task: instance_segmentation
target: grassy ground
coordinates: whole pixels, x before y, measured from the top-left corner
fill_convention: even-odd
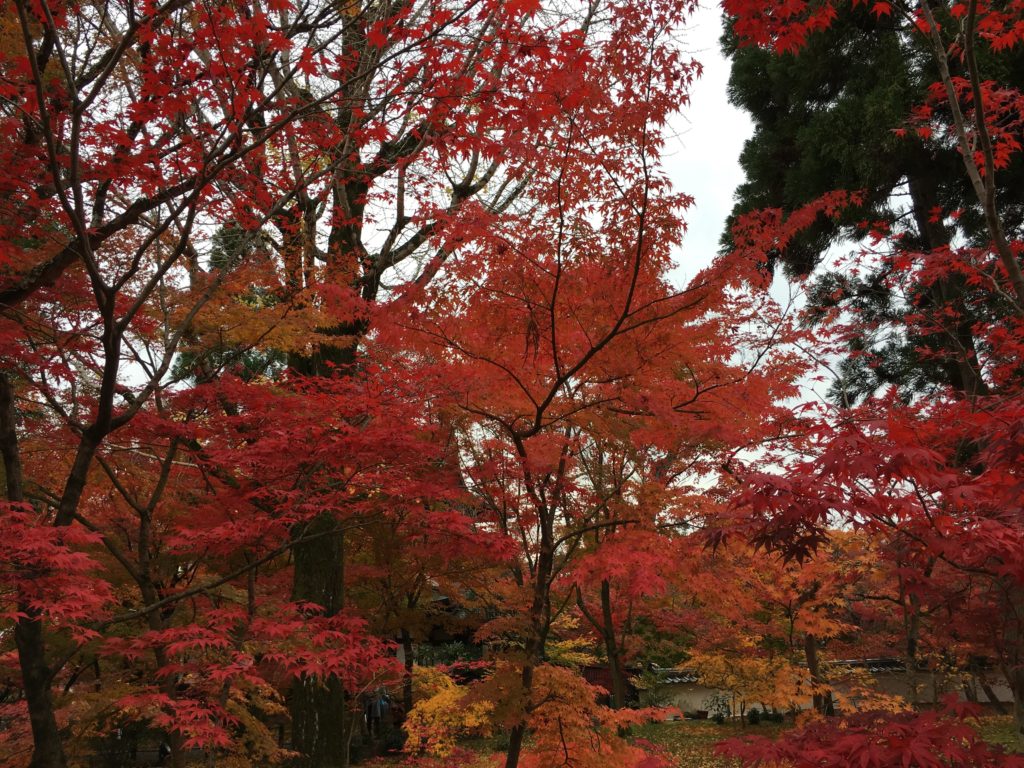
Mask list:
[[[786,726],[768,723],[745,727],[736,723],[716,724],[711,721],[679,721],[649,724],[635,729],[636,736],[666,748],[676,759],[680,768],[724,768],[733,766],[737,763],[715,755],[714,746],[717,742],[746,734],[773,736]]]
[[[785,728],[793,727],[790,722],[784,725],[765,723],[754,726],[744,726],[736,723],[716,724],[710,721],[679,721],[647,724],[633,729],[635,736],[665,748],[677,761],[677,768],[733,768],[738,764],[714,754],[714,745],[723,740],[747,734],[773,736]],[[496,745],[493,740],[479,740],[462,744],[458,755],[432,763],[424,760],[423,768],[450,768],[455,765],[464,768],[488,768],[498,762],[494,749]],[[985,717],[977,727],[987,742],[1004,746],[1011,751],[1016,751],[1016,742],[1011,717]],[[398,759],[383,759],[374,765],[391,766],[399,763]]]
[[[675,722],[654,723],[632,728],[634,736],[665,748],[677,761],[678,768],[729,768],[737,764],[714,755],[714,745],[720,741],[745,734],[755,734],[769,736],[776,734],[785,726],[774,724],[761,724],[757,726],[744,726],[730,723],[718,725],[710,721],[679,721]],[[501,764],[500,756],[501,748],[493,738],[461,742],[458,754],[435,762],[424,760],[422,768],[491,768],[496,764]],[[382,758],[373,766],[394,766],[401,763],[401,758]]]
[[[708,721],[683,721],[647,725],[637,729],[637,736],[664,747],[677,759],[678,768],[732,768],[736,763],[714,755],[714,746],[717,742],[745,734],[772,736],[784,728],[792,725],[763,724],[744,727],[737,724],[717,725]],[[990,743],[1004,746],[1008,751],[1018,751],[1011,717],[984,717],[978,725],[979,732]]]
[[[982,719],[978,729],[983,738],[991,744],[1000,745],[1010,752],[1021,752],[1020,747],[1016,737],[1013,719],[1011,716],[990,716]]]

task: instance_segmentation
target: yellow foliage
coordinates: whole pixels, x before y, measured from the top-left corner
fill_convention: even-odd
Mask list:
[[[413,693],[415,700],[420,701],[434,696],[454,684],[453,679],[442,670],[436,667],[425,667],[416,665],[413,670]]]
[[[575,667],[598,664],[598,658],[592,653],[593,642],[587,637],[576,637],[559,640],[552,640],[546,645],[547,656],[550,662],[557,665]]]
[[[721,653],[708,653],[692,655],[687,665],[700,670],[701,682],[706,686],[732,692],[748,702],[762,704],[784,710],[809,698],[814,692],[809,673],[806,669],[795,665],[782,657],[767,658],[752,655],[746,656]]]
[[[825,715],[813,709],[807,709],[796,714],[795,721],[795,726],[798,728],[802,728],[811,724],[817,721],[825,719]]]
[[[24,52],[24,45],[22,33],[17,15],[13,13],[8,13],[0,17],[0,56],[5,57],[13,57]]]
[[[644,752],[621,735],[626,727],[662,718],[662,710],[614,710],[596,703],[602,690],[588,683],[575,670],[546,663],[534,669],[531,688],[527,694],[522,684],[522,669],[518,665],[505,662],[496,664],[495,671],[484,680],[470,687],[458,686],[446,675],[436,670],[416,670],[413,684],[430,696],[415,705],[406,723],[410,738],[408,749],[454,760],[457,738],[484,735],[525,723],[529,736],[521,764],[525,768],[538,768],[563,764],[567,754],[576,768],[607,768],[611,766],[634,766],[643,760]]]
[[[877,688],[875,679],[867,669],[847,669],[830,686],[836,709],[845,712],[851,712],[859,710],[877,710],[891,712],[903,712],[912,709],[909,703],[901,696],[884,692]]]
[[[533,739],[522,764],[528,766],[544,766],[570,764],[578,768],[600,768],[637,765],[643,758],[645,753],[620,735],[626,727],[660,718],[658,710],[612,710],[597,703],[598,688],[589,684],[576,673],[565,668],[546,664],[536,668],[526,721]]]
[[[234,738],[226,756],[218,759],[218,763],[231,768],[247,768],[254,765],[267,766],[275,765],[294,755],[277,744],[277,738],[267,720],[274,717],[283,718],[287,716],[287,711],[278,692],[272,686],[261,684],[249,686],[249,691],[236,687],[231,690],[225,709],[234,717]]]
[[[436,669],[416,667],[414,671],[414,689],[421,697],[411,711],[405,723],[406,730],[409,736],[408,749],[423,752],[440,757],[451,755],[455,748],[457,739],[463,737],[488,735],[493,727],[491,716],[494,707],[491,702],[471,698],[469,689],[458,686],[451,677]]]

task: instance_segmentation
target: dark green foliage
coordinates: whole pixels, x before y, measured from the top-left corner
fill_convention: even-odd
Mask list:
[[[730,32],[723,39],[723,46],[734,62],[728,88],[731,101],[752,114],[756,133],[746,144],[740,159],[747,179],[737,190],[733,217],[766,206],[792,210],[834,189],[866,190],[865,208],[851,212],[837,224],[822,220],[781,255],[788,275],[806,275],[816,266],[827,246],[844,234],[854,234],[857,222],[891,216],[889,197],[904,175],[908,146],[918,142],[898,138],[891,129],[900,126],[923,92],[922,79],[909,63],[905,44],[894,30],[888,30],[863,8],[843,10],[842,17],[827,32],[814,36],[798,55],[777,55],[757,48],[739,47]],[[920,157],[916,163],[934,163],[938,157]],[[728,230],[723,237],[725,247],[730,245]],[[943,162],[957,161],[950,155]]]
[[[245,348],[227,343],[220,339],[203,338],[185,346],[175,359],[172,371],[175,378],[197,380],[209,378],[221,372],[227,372],[249,382],[262,376],[274,377],[282,373],[288,359],[283,353],[270,349]],[[243,229],[234,223],[230,222],[217,230],[212,237],[208,263],[210,271],[233,270],[247,259],[252,260],[254,251],[260,244],[261,234]],[[255,308],[272,306],[277,302],[274,294],[265,286],[254,286],[239,300]]]
[[[161,740],[159,735],[150,731],[146,723],[139,721],[127,720],[108,725],[105,736],[93,738],[93,761],[97,768],[128,768],[139,764],[140,754],[145,755],[151,752],[155,753]]]
[[[839,10],[839,17],[826,32],[815,34],[798,54],[777,55],[754,47],[741,47],[728,29],[721,43],[733,62],[728,92],[733,103],[751,113],[756,129],[740,157],[747,179],[737,190],[732,219],[760,207],[792,211],[833,190],[863,191],[864,205],[833,220],[821,218],[773,259],[792,280],[808,277],[808,322],[820,322],[837,310],[855,318],[860,332],[848,340],[848,353],[836,367],[838,378],[830,393],[835,403],[851,405],[890,385],[907,401],[945,385],[968,395],[985,391],[972,325],[1002,311],[961,279],[949,274],[932,283],[894,283],[892,260],[907,255],[921,264],[943,255],[957,242],[982,242],[988,238],[977,201],[967,183],[960,157],[950,142],[895,130],[907,127],[912,108],[928,102],[927,88],[939,78],[931,55],[920,36],[889,16],[875,17],[866,5]],[[893,252],[867,258],[859,275],[822,270],[832,247],[854,252],[871,229],[879,225],[889,231]],[[1024,179],[1020,159],[1001,172],[1000,212],[1011,231],[1020,228]],[[984,50],[981,65],[984,74],[1008,84],[1024,83],[1024,56],[1018,51],[996,55]],[[957,221],[934,214],[936,210],[961,213]],[[729,230],[722,237],[723,249],[731,247]],[[922,324],[907,321],[910,315],[926,318]]]
[[[712,718],[717,722],[723,722],[725,718],[731,716],[732,712],[731,703],[731,697],[727,694],[719,692],[712,695],[703,701],[703,706],[712,713]]]

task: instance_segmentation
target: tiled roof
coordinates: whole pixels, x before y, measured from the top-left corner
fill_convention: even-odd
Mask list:
[[[895,658],[869,658],[867,659],[855,659],[837,660],[828,662],[828,666],[837,667],[843,667],[859,669],[865,669],[873,674],[882,673],[905,672],[906,668],[903,660]]]
[[[679,668],[663,668],[656,665],[651,665],[650,669],[656,676],[659,684],[672,684],[695,683],[699,681],[699,673],[695,670]]]
[[[905,665],[901,659],[893,658],[868,658],[866,659],[847,659],[827,662],[826,666],[835,667],[845,667],[851,669],[864,669],[873,674],[905,672]],[[655,665],[651,665],[647,668],[655,675],[659,684],[689,684],[699,682],[700,675],[698,670],[685,668],[665,668]]]
[[[695,683],[699,681],[699,676],[693,672],[685,670],[672,670],[662,676],[660,674],[658,679],[659,683],[668,684]]]

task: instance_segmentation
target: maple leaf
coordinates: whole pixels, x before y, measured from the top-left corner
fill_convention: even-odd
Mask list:
[[[541,4],[540,0],[508,0],[504,5],[511,14],[520,15],[532,15],[541,9]]]

